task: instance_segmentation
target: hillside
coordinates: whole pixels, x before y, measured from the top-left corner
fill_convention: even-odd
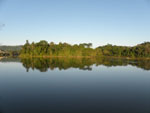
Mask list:
[[[100,49],[98,50],[101,51],[104,56],[110,56],[125,57],[150,57],[150,42],[146,42],[139,44],[135,46],[130,47],[124,46],[118,46],[109,44],[104,46],[100,46],[96,49]]]
[[[2,45],[1,47],[0,45],[0,50],[7,51],[20,51],[22,47],[21,45],[17,46],[10,46]]]

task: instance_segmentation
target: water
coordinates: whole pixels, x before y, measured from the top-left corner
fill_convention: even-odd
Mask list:
[[[150,113],[150,61],[146,60],[134,60],[112,59],[77,59],[73,58],[67,59],[60,58],[50,59],[43,59],[37,58],[35,59],[1,59],[0,64],[0,113]]]

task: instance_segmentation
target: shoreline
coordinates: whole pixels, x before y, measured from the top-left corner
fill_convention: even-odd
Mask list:
[[[94,56],[25,56],[21,57],[23,56],[17,56],[20,58],[109,58],[120,59],[133,60],[150,60],[150,58],[141,58],[143,57],[136,58],[126,57],[122,57],[108,56],[98,56],[100,57]]]

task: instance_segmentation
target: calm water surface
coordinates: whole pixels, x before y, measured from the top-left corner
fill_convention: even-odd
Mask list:
[[[138,61],[136,60],[132,61],[130,60],[98,59],[40,59],[1,59],[0,64],[0,113],[150,113],[150,61]]]

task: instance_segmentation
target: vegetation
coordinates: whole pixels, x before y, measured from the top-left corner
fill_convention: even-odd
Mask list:
[[[19,55],[19,51],[1,51],[0,49],[0,57],[18,57]]]
[[[138,58],[143,58],[147,57],[150,58],[150,42],[146,42],[132,47],[122,46],[118,46],[109,44],[104,46],[100,46],[94,49],[93,47],[92,49],[92,44],[90,43],[85,43],[77,45],[78,44],[73,45],[67,44],[69,43],[64,43],[54,44],[53,42],[49,43],[46,41],[41,41],[37,43],[34,43],[34,42],[30,44],[27,40],[26,43],[22,48],[20,52],[20,56],[23,57],[60,57],[93,57],[106,56],[121,57]]]
[[[0,50],[7,51],[20,51],[22,47],[21,45],[19,46],[8,46],[2,45],[1,47],[0,45]]]
[[[0,46],[0,57],[10,57],[19,56],[19,53],[22,47],[23,46]]]
[[[72,45],[65,43],[54,44],[53,42],[49,43],[45,41],[41,41],[37,43],[35,43],[29,44],[28,40],[25,45],[22,47],[20,56],[24,57],[25,55],[25,57],[29,56],[33,57],[31,56],[57,56],[66,57],[66,56],[70,57],[72,56],[77,57],[81,57],[85,56],[83,57],[91,56],[89,57],[96,56],[98,55],[96,54],[100,52],[95,52],[98,50],[96,49],[91,48],[92,44],[91,43],[85,44],[87,43],[76,45],[78,44]]]
[[[140,44],[136,46],[131,47],[121,46],[114,46],[109,44],[105,46],[99,47],[98,47],[102,52],[104,56],[109,56],[124,57],[139,58],[146,57],[150,57],[150,42],[147,42]]]

